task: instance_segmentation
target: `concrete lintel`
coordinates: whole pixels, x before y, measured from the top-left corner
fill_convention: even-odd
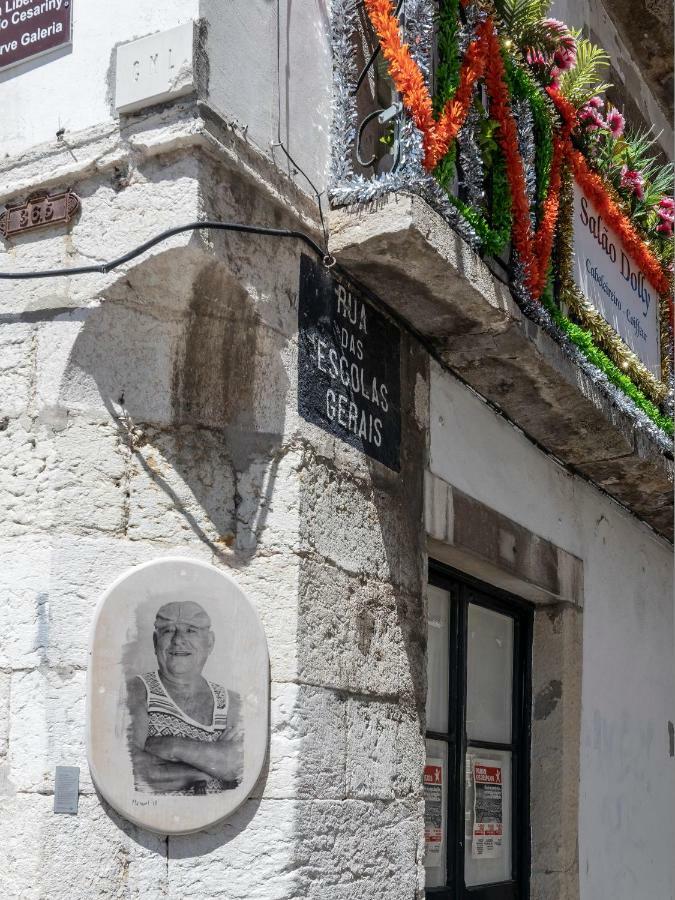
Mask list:
[[[604,392],[567,357],[558,344],[537,325],[522,315],[507,288],[496,280],[486,265],[433,209],[419,197],[397,194],[361,207],[340,208],[331,212],[331,251],[343,266],[413,326],[416,331],[433,344],[440,358],[483,396],[496,404],[521,428],[564,463],[591,480],[672,541],[673,463],[649,437],[636,434],[630,417],[611,402]]]
[[[425,476],[425,517],[429,555],[498,587],[517,594],[537,604],[569,604],[582,609],[584,600],[583,564],[580,559],[443,481],[428,471]]]

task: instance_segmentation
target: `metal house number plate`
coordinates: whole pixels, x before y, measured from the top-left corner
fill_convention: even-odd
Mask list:
[[[80,208],[80,200],[74,192],[69,190],[60,193],[49,195],[45,193],[36,194],[21,204],[7,206],[5,210],[0,216],[0,233],[6,238],[39,228],[59,224],[68,224]]]

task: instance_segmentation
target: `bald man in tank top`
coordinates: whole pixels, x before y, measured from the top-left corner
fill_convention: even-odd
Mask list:
[[[241,780],[243,772],[243,736],[240,726],[240,703],[238,694],[204,678],[202,672],[215,643],[210,618],[201,605],[193,601],[179,601],[163,604],[156,613],[153,638],[158,670],[134,677],[127,686],[127,699],[131,720],[129,739],[136,790],[166,794],[204,795],[234,788]]]

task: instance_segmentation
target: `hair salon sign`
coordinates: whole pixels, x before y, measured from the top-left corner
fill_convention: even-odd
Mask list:
[[[585,297],[616,331],[626,344],[655,376],[660,377],[659,323],[658,318],[658,294],[623,245],[619,236],[604,220],[602,216],[576,183],[574,189],[574,280]]]

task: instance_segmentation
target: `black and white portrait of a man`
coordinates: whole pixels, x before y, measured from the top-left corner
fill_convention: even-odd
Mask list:
[[[243,778],[243,736],[239,695],[225,686],[204,677],[203,670],[210,656],[218,654],[218,642],[209,614],[197,601],[178,599],[157,606],[152,634],[146,636],[154,648],[156,667],[153,671],[128,672],[127,702],[130,719],[128,739],[136,791],[149,793],[199,796],[235,789]]]

